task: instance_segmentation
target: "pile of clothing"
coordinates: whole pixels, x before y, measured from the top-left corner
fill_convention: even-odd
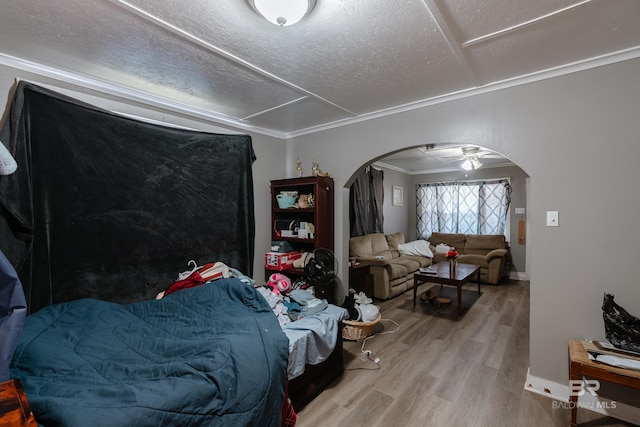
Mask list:
[[[156,299],[160,299],[169,294],[179,290],[195,287],[218,279],[235,277],[251,286],[255,286],[255,281],[237,270],[228,266],[221,262],[209,263],[199,267],[193,259],[187,262],[191,269],[178,274],[176,281],[169,286],[166,290],[157,294]]]
[[[281,325],[284,325],[293,321],[316,314],[326,309],[328,305],[327,299],[317,299],[310,290],[296,289],[292,290],[287,294],[273,292],[268,286],[262,286],[257,288],[258,292],[266,299]]]

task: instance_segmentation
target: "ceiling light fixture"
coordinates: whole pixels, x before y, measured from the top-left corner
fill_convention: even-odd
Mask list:
[[[472,170],[479,169],[482,165],[482,163],[475,157],[471,157],[473,158],[467,158],[461,165],[461,167],[465,170]]]
[[[270,22],[279,26],[288,26],[296,24],[314,8],[315,4],[315,0],[248,0],[251,6],[261,15]]]

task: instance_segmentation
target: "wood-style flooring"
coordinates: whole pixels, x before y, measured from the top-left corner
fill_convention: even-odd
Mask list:
[[[570,411],[561,407],[553,408],[553,399],[523,390],[529,363],[529,282],[508,281],[500,286],[482,285],[482,296],[456,321],[425,314],[419,310],[411,310],[412,290],[388,301],[379,302],[383,319],[391,319],[400,325],[397,332],[377,335],[365,341],[365,349],[372,352],[371,358],[380,358],[379,366],[361,357],[362,341],[345,341],[345,371],[342,377],[298,413],[298,427],[349,426],[383,427],[464,426],[492,427],[497,426],[570,426]],[[578,421],[582,427],[623,426],[632,425],[583,409],[578,409]],[[392,331],[397,328],[392,322],[384,321],[373,332]],[[418,295],[433,285],[420,285]],[[464,289],[477,290],[476,285],[468,284]]]

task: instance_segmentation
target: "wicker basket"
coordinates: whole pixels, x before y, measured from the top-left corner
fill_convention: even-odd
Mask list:
[[[363,339],[369,336],[373,329],[375,325],[379,322],[381,318],[380,312],[375,320],[368,322],[363,322],[344,320],[343,323],[344,325],[342,330],[342,334],[344,339],[353,340],[358,340]]]

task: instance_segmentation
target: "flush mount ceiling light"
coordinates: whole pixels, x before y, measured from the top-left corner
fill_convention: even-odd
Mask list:
[[[479,169],[482,165],[482,163],[476,158],[478,157],[470,157],[472,158],[467,158],[461,165],[461,167],[465,170],[472,170]]]
[[[279,26],[288,26],[293,25],[298,22],[314,8],[315,4],[315,0],[248,0],[251,6],[261,15],[270,22]]]

